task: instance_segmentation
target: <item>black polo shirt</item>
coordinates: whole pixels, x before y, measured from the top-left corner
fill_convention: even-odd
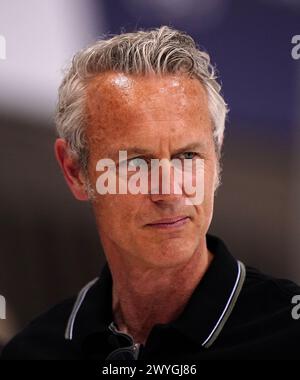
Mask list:
[[[167,324],[158,324],[153,327],[145,345],[135,345],[130,336],[119,331],[113,322],[112,307],[112,279],[109,267],[105,265],[99,278],[90,283],[75,297],[62,303],[34,321],[8,344],[2,354],[2,359],[93,359],[102,360],[129,359],[151,361],[155,360],[185,362],[206,359],[259,359],[266,358],[287,359],[300,359],[300,320],[293,319],[291,311],[294,306],[292,302],[293,296],[300,294],[300,288],[290,281],[274,279],[244,265],[232,257],[225,245],[220,239],[207,234],[207,247],[214,254],[214,258],[208,270],[194,291],[188,303],[179,318]]]

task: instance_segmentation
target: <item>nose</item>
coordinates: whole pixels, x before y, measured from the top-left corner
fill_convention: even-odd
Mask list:
[[[179,195],[169,194],[168,195],[164,194],[151,194],[150,197],[151,201],[159,208],[162,210],[168,210],[172,215],[177,213],[178,210],[182,210],[186,206],[185,199],[183,195]]]
[[[184,203],[185,198],[183,193],[182,184],[182,174],[179,169],[177,171],[168,159],[161,159],[160,162],[155,164],[151,166],[151,176],[150,197],[153,202],[157,202],[161,204],[180,203]]]

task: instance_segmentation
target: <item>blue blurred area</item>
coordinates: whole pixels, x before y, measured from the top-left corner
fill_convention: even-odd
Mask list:
[[[297,71],[298,64],[291,59],[291,37],[299,33],[300,25],[300,7],[287,2],[267,1],[189,1],[183,2],[187,9],[174,17],[172,10],[179,2],[167,1],[158,2],[118,0],[114,1],[105,0],[101,3],[101,12],[105,11],[108,32],[113,33],[127,32],[140,28],[150,28],[166,24],[185,31],[192,35],[199,45],[209,52],[213,61],[217,66],[223,85],[223,92],[231,109],[230,118],[239,129],[249,127],[264,132],[262,129],[282,134],[289,134],[291,129],[295,124],[295,119]]]

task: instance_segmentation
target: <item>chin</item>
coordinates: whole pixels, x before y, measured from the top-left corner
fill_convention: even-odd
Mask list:
[[[166,268],[183,264],[189,261],[193,255],[196,249],[196,245],[190,242],[191,243],[180,244],[174,241],[172,242],[165,242],[161,244],[149,252],[144,251],[146,255],[146,260],[151,263],[151,265],[162,268]]]

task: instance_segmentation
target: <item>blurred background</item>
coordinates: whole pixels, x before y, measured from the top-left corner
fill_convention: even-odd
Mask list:
[[[300,33],[300,2],[296,0],[254,0],[247,2],[230,0],[46,0],[0,0],[0,35],[6,39],[5,58],[0,60],[0,294],[6,297],[8,318],[0,321],[0,346],[33,318],[54,304],[75,293],[87,282],[99,274],[104,259],[89,204],[75,201],[66,186],[53,156],[53,144],[55,137],[53,117],[57,91],[62,75],[62,70],[76,51],[103,35],[159,26],[165,24],[184,30],[191,34],[202,48],[208,51],[220,74],[225,98],[231,110],[228,119],[223,156],[223,183],[217,192],[214,218],[210,232],[222,238],[235,256],[270,274],[300,282],[300,202],[298,198],[300,187],[300,61],[291,57],[291,38]]]

